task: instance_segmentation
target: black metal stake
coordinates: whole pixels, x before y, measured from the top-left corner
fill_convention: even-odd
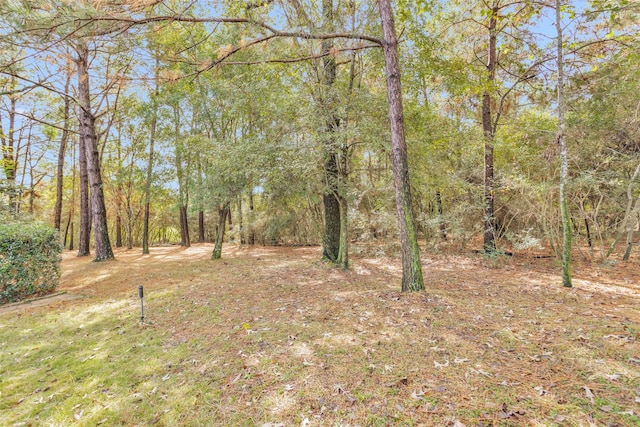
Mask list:
[[[138,291],[139,296],[140,300],[141,318],[141,324],[144,324],[144,314],[143,295],[143,286],[139,284]]]

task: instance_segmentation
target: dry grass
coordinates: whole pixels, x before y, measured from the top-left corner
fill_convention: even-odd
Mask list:
[[[577,265],[574,289],[563,289],[552,260],[515,258],[493,261],[454,255],[424,256],[427,292],[401,295],[399,261],[385,258],[356,258],[350,271],[336,270],[319,261],[319,248],[225,248],[223,261],[209,261],[210,246],[152,248],[152,255],[143,256],[137,251],[116,251],[117,261],[96,264],[65,253],[62,289],[83,299],[53,302],[49,305],[0,314],[0,425],[184,425],[333,425],[602,426],[640,426],[640,350],[637,340],[640,332],[638,264],[614,266]],[[137,285],[144,284],[148,325],[139,327]]]

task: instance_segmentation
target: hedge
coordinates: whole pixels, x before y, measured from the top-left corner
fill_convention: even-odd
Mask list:
[[[0,225],[0,304],[18,301],[31,295],[48,293],[52,291],[58,286],[60,277],[60,255],[62,248],[58,232],[53,228],[39,224],[18,224]]]

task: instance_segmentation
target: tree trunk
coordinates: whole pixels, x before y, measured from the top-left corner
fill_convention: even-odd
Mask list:
[[[627,187],[627,205],[625,210],[625,214],[623,218],[622,224],[620,225],[619,230],[614,240],[610,246],[605,256],[606,259],[612,254],[617,244],[624,234],[628,230],[627,225],[630,220],[631,222],[631,217],[633,209],[633,192],[634,188],[637,178],[640,173],[640,164],[638,164],[631,178]]]
[[[201,209],[198,213],[198,228],[199,242],[204,244],[205,240],[204,217],[204,213]]]
[[[89,198],[89,184],[87,166],[86,145],[79,139],[79,156],[80,183],[79,181],[80,189],[80,224],[79,237],[78,256],[90,256],[90,221]],[[80,124],[80,129],[82,126],[82,121]]]
[[[253,190],[251,190],[249,194],[249,223],[248,244],[250,245],[254,245],[255,243],[255,231],[253,226],[254,218],[254,199]]]
[[[120,207],[121,202],[117,200],[116,203],[116,237],[116,242],[115,246],[120,249],[123,245],[122,240],[122,220],[120,212],[121,206]]]
[[[126,210],[127,214],[127,249],[130,250],[133,248],[133,227],[135,219],[134,218],[133,211],[130,205],[130,198],[127,198],[127,206]]]
[[[484,250],[487,254],[496,252],[495,231],[495,217],[494,196],[495,192],[494,171],[494,153],[495,129],[493,123],[491,107],[492,103],[491,91],[496,77],[497,55],[497,20],[499,9],[495,1],[492,9],[488,27],[489,35],[487,69],[487,74],[489,89],[484,91],[483,95],[482,110],[482,121],[484,141],[484,180],[483,184],[484,196]]]
[[[190,247],[190,240],[188,226],[187,208],[188,204],[188,199],[187,186],[184,175],[182,161],[183,148],[181,138],[180,113],[179,104],[174,104],[174,113],[175,151],[175,157],[179,191],[180,217],[181,241],[181,246]]]
[[[343,196],[338,198],[340,209],[340,240],[338,258],[337,260],[341,268],[346,269],[349,267],[348,250],[348,234],[347,232],[348,228],[347,201]]]
[[[58,155],[56,182],[56,198],[54,210],[54,228],[59,231],[61,219],[62,211],[63,185],[64,177],[64,161],[69,133],[69,112],[71,99],[67,96],[64,97],[64,128],[62,133]],[[64,93],[69,94],[69,89],[71,77],[71,73],[67,73]]]
[[[188,225],[188,218],[187,207],[186,205],[181,207],[181,218],[183,223],[181,228],[184,232],[183,241],[183,246],[188,247],[190,247],[190,237]]]
[[[66,247],[67,241],[67,234],[70,230],[71,233],[69,241],[69,251],[73,250],[74,234],[74,226],[75,204],[75,198],[76,176],[76,155],[75,144],[72,147],[73,156],[72,171],[72,180],[71,197],[69,211],[69,215],[66,228],[65,233],[64,247]]]
[[[117,183],[115,191],[116,215],[116,247],[120,249],[123,245],[122,240],[122,195],[124,195],[122,174],[123,166],[121,136],[121,127],[118,128],[119,134],[116,143],[116,151],[118,168],[117,171]]]
[[[334,56],[330,54],[333,45],[331,39],[322,41],[323,65],[323,82],[325,94],[321,97],[323,108],[327,113],[325,127],[324,150],[325,188],[323,196],[324,208],[324,218],[325,222],[323,244],[323,257],[333,263],[339,263],[340,249],[340,223],[341,225],[338,180],[338,157],[336,147],[336,135],[340,121],[336,116],[335,107],[335,99],[333,86],[336,79],[336,61]],[[323,0],[322,5],[324,31],[333,32],[334,27],[333,0]]]
[[[412,205],[404,125],[400,69],[398,59],[398,49],[393,14],[389,0],[377,0],[381,19],[383,34],[383,44],[388,94],[392,152],[394,176],[394,183],[400,240],[401,244],[403,273],[402,278],[402,291],[416,291],[424,289],[422,270]]]
[[[559,126],[557,138],[560,146],[560,193],[559,198],[563,232],[562,271],[562,282],[564,287],[572,287],[571,268],[571,240],[572,234],[567,204],[566,187],[568,176],[568,158],[565,134],[565,118],[564,81],[563,35],[562,31],[561,12],[561,0],[556,0],[555,5],[555,24],[557,32],[557,71],[558,75],[557,88],[557,106]]]
[[[6,179],[9,185],[9,192],[8,194],[10,210],[16,214],[17,196],[16,180],[17,164],[17,153],[15,149],[15,120],[17,104],[17,98],[12,96],[10,99],[10,108],[8,114],[9,122],[7,131],[4,130],[2,117],[0,117],[0,141],[2,144],[2,164]],[[12,76],[10,85],[15,86],[16,82]]]
[[[78,48],[78,93],[80,109],[80,144],[84,146],[87,159],[87,168],[89,183],[91,187],[90,196],[95,242],[95,254],[94,261],[102,261],[114,258],[109,238],[107,220],[107,214],[104,199],[103,187],[95,126],[95,118],[92,113],[90,104],[89,65],[89,51],[86,42],[80,41]]]
[[[441,238],[442,241],[447,241],[447,232],[446,223],[443,217],[443,207],[441,194],[439,190],[436,191],[436,196],[437,210],[439,218],[439,223]]]
[[[623,261],[628,261],[629,259],[633,244],[633,239],[634,231],[636,224],[638,220],[638,215],[640,212],[640,195],[636,200],[633,208],[630,214],[630,218],[626,222],[626,244],[625,251],[623,257]]]
[[[244,228],[242,210],[243,209],[242,202],[242,195],[241,193],[238,197],[237,206],[238,204],[238,221],[240,236],[240,241],[241,245],[247,244],[246,243],[245,232]]]
[[[219,221],[216,230],[215,242],[214,247],[211,258],[214,259],[220,259],[221,257],[222,246],[224,237],[226,221],[230,210],[230,203],[228,202],[218,208],[219,217]]]
[[[142,240],[142,250],[143,254],[149,254],[149,233],[150,199],[150,190],[153,177],[154,146],[155,140],[157,121],[157,105],[159,93],[159,74],[159,61],[156,56],[155,79],[155,92],[152,100],[153,108],[153,113],[150,126],[149,145],[149,157],[147,167],[147,172],[144,193],[144,214]]]

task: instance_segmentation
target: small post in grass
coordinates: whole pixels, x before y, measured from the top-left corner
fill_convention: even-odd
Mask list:
[[[138,287],[138,292],[140,300],[141,318],[141,324],[144,324],[144,314],[143,295],[143,287],[144,286],[140,285]]]

